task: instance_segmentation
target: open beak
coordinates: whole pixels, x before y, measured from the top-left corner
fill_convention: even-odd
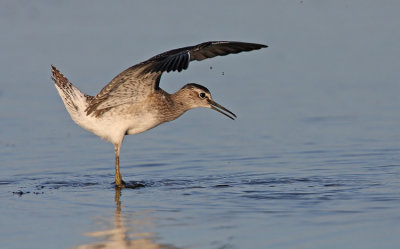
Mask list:
[[[224,115],[233,120],[236,118],[236,115],[224,107],[220,105],[212,100],[208,100],[209,105],[210,103],[210,108],[218,112],[219,112]]]

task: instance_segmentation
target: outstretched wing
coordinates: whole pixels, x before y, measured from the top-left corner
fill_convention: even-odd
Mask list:
[[[188,68],[189,62],[195,60],[200,61],[208,58],[212,58],[217,56],[221,56],[259,49],[266,47],[266,45],[251,43],[240,42],[222,41],[211,41],[192,46],[171,50],[155,56],[146,61],[140,64],[146,64],[146,69],[143,71],[148,73],[153,72],[160,72],[181,71]]]
[[[151,93],[158,89],[160,78],[163,72],[177,71],[179,72],[188,68],[189,62],[195,60],[199,61],[217,56],[221,56],[260,49],[268,46],[260,44],[240,42],[222,41],[210,41],[193,46],[185,47],[171,50],[157,55],[145,61],[131,67],[127,69],[118,75],[107,85],[103,88],[91,102],[86,111],[88,115],[94,112],[95,116],[99,116],[113,107],[130,102],[137,102],[143,100]]]

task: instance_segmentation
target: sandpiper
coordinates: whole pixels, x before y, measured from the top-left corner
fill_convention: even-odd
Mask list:
[[[78,89],[52,65],[52,78],[68,112],[73,120],[80,126],[114,145],[115,155],[115,185],[121,188],[125,186],[120,173],[119,160],[120,149],[125,135],[131,135],[144,132],[161,124],[176,119],[189,109],[203,107],[215,110],[232,119],[236,118],[236,115],[213,100],[210,92],[206,87],[193,83],[187,84],[174,94],[169,94],[159,87],[160,79],[163,72],[180,71],[188,68],[189,62],[195,60],[199,61],[209,58],[259,49],[267,47],[266,45],[252,43],[225,41],[211,41],[195,45],[171,50],[157,55],[145,61],[135,65],[120,73],[95,96],[86,95]]]

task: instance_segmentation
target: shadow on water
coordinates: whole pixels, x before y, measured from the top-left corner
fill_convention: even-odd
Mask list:
[[[116,207],[113,219],[110,223],[111,228],[107,230],[96,231],[85,234],[86,236],[95,238],[101,241],[74,247],[77,249],[92,249],[103,248],[105,249],[110,248],[117,249],[115,248],[124,249],[177,249],[179,248],[168,244],[161,244],[157,243],[155,234],[147,232],[143,233],[132,233],[126,224],[127,222],[141,226],[146,226],[148,218],[138,218],[141,216],[135,216],[134,220],[127,220],[122,213],[122,204],[120,200],[121,194],[121,188],[115,187],[115,199]],[[130,187],[136,187],[139,185],[131,183]]]
[[[368,187],[368,182],[361,182],[357,176],[325,177],[310,176],[306,177],[289,177],[270,174],[249,175],[243,174],[237,174],[233,175],[220,175],[196,177],[181,177],[174,179],[167,178],[141,181],[126,181],[123,189],[129,190],[135,190],[145,188],[151,188],[173,190],[181,190],[204,189],[205,192],[212,190],[222,189],[235,189],[237,194],[242,194],[242,197],[253,198],[260,198],[285,199],[296,196],[305,196],[309,195],[314,196],[320,194],[347,191],[356,188]],[[116,187],[114,183],[105,183],[98,179],[94,180],[72,177],[62,180],[43,180],[43,178],[24,178],[14,181],[0,180],[0,185],[7,185],[14,188],[16,184],[21,186],[9,192],[15,195],[36,194],[45,194],[48,190],[102,188],[108,189]]]
[[[147,183],[143,181],[140,182],[136,181],[127,181],[129,182],[124,182],[124,187],[122,188],[132,189],[138,189],[146,187],[148,187],[152,184],[148,183]],[[118,189],[122,189],[118,187],[117,187],[115,188]],[[116,182],[112,183],[115,184],[115,183]]]

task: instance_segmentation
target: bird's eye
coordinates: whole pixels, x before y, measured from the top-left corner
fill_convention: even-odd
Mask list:
[[[204,92],[201,92],[199,95],[200,98],[203,99],[207,96],[206,95]]]

